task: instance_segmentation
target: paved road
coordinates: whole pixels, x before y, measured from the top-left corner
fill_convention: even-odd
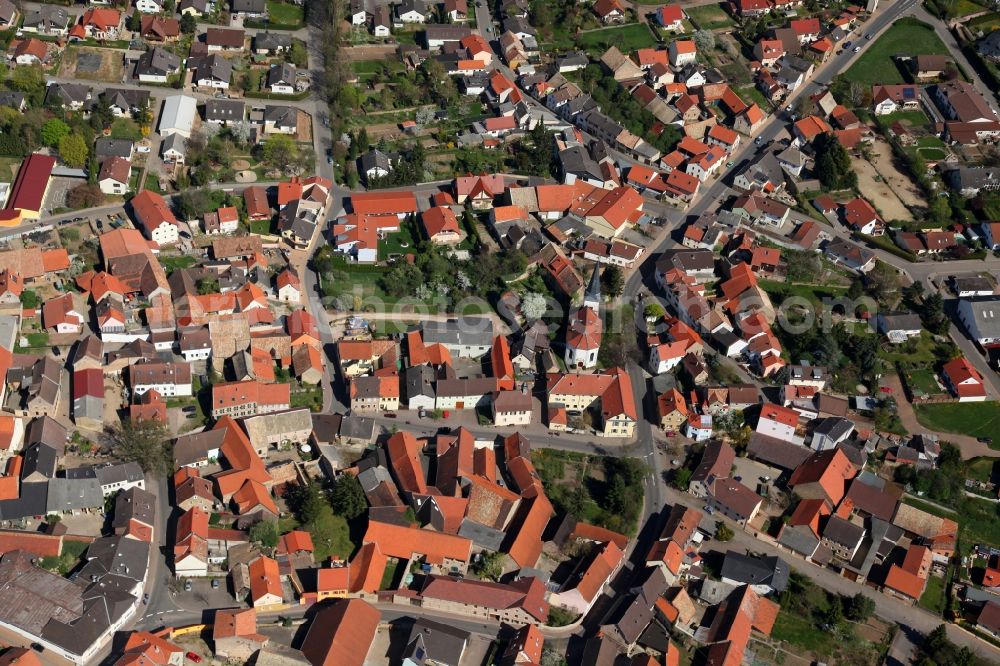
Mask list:
[[[744,531],[734,523],[730,523],[735,535],[732,541],[716,546],[728,550],[756,552],[767,556],[777,555],[787,562],[791,568],[810,578],[821,587],[826,590],[852,596],[860,591],[875,602],[877,616],[927,634],[944,622],[941,618],[922,608],[901,601],[866,586],[860,585],[837,574],[833,571],[813,564],[759,540],[752,534]],[[967,647],[983,657],[993,660],[1000,660],[1000,649],[972,635],[953,624],[945,623],[950,639],[961,647]],[[664,484],[665,495],[669,501],[698,509],[704,504],[689,494],[680,492]]]
[[[1000,457],[1000,450],[992,449],[986,444],[973,437],[953,433],[941,432],[936,433],[920,424],[916,416],[913,405],[905,397],[901,382],[897,375],[893,374],[885,377],[885,384],[893,389],[897,404],[897,414],[905,429],[911,433],[918,433],[927,432],[937,434],[941,440],[950,442],[960,448],[962,457],[966,460],[977,457]]]

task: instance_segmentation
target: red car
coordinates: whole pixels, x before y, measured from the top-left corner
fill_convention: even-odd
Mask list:
[[[191,651],[188,651],[185,656],[189,660],[195,663],[199,663],[203,660],[199,655]]]

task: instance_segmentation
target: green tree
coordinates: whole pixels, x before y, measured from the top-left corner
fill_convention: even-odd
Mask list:
[[[503,574],[503,566],[505,557],[504,553],[488,551],[483,551],[472,566],[473,573],[483,579],[498,582]]]
[[[86,141],[80,134],[71,134],[61,138],[58,145],[59,154],[63,161],[69,166],[73,168],[82,168],[87,162],[89,151]]]
[[[816,137],[813,142],[815,154],[815,173],[823,187],[829,190],[848,189],[856,187],[857,183],[857,177],[851,165],[851,159],[845,148],[833,134],[823,133]]]
[[[366,152],[370,147],[370,142],[366,127],[362,127],[358,133],[356,138],[358,154]]]
[[[289,136],[283,135],[273,135],[266,140],[263,147],[263,155],[264,161],[273,167],[285,170],[298,159],[298,149],[295,143]]]
[[[207,276],[198,280],[197,285],[197,290],[200,295],[204,295],[216,293],[219,293],[220,287],[218,279],[211,276]]]
[[[138,10],[134,10],[127,20],[127,28],[132,32],[139,32],[141,29],[141,24],[142,14]]]
[[[658,320],[665,316],[666,312],[664,308],[659,303],[651,303],[644,308],[644,315],[646,319],[653,320]]]
[[[329,504],[324,496],[320,486],[313,481],[307,484],[296,486],[289,498],[289,506],[303,524],[308,523],[313,523],[321,517],[325,508],[329,508]]]
[[[158,477],[164,477],[173,471],[174,465],[170,434],[164,424],[157,420],[134,421],[127,419],[117,425],[106,428],[103,436],[105,447],[114,452],[114,455],[125,461],[136,462],[146,472]]]
[[[342,474],[336,479],[331,494],[331,501],[334,511],[338,514],[343,516],[349,520],[353,519],[365,513],[368,507],[367,500],[360,482],[356,476],[351,474]]]
[[[184,13],[180,19],[180,29],[183,34],[192,35],[197,31],[197,21],[194,16],[188,13]]]
[[[48,146],[55,148],[59,146],[61,140],[71,132],[71,128],[62,119],[54,118],[47,121],[41,128],[41,138],[43,143]]]
[[[692,475],[692,471],[686,467],[675,470],[671,482],[672,485],[679,490],[686,491],[689,487]]]
[[[947,332],[950,326],[950,322],[944,310],[944,302],[942,296],[936,291],[924,297],[918,311],[924,324],[931,333],[938,334],[943,334]]]
[[[36,309],[40,304],[40,300],[35,291],[30,289],[25,289],[22,293],[20,299],[22,306],[27,309]]]
[[[280,537],[279,536],[276,521],[272,520],[261,520],[253,525],[249,532],[249,540],[266,548],[273,549],[278,545]]]
[[[608,296],[614,298],[622,294],[624,287],[624,275],[619,267],[611,265],[606,267],[603,271],[601,278],[602,286]]]
[[[844,613],[847,619],[856,622],[864,622],[871,617],[875,610],[875,602],[860,591],[851,597],[845,598],[844,603]]]
[[[732,529],[722,521],[716,521],[716,528],[715,539],[720,542],[727,542],[733,539],[735,535]]]

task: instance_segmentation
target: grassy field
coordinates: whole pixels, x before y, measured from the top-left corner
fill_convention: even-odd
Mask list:
[[[879,355],[888,363],[897,364],[902,364],[904,368],[915,368],[921,365],[933,364],[936,360],[951,356],[952,352],[951,345],[954,343],[937,343],[932,334],[925,330],[919,337],[898,345],[884,345]]]
[[[188,255],[183,255],[177,256],[160,257],[159,260],[164,270],[168,273],[178,269],[189,268],[195,264],[197,260],[195,257]]]
[[[981,12],[986,10],[986,7],[971,0],[957,0],[954,9],[954,17],[962,17]]]
[[[997,519],[997,505],[990,501],[966,497],[961,500],[959,524],[963,549],[967,549],[976,543],[988,544],[994,546],[1000,546],[1000,523]]]
[[[151,173],[147,173],[145,180],[145,189],[149,190],[155,193],[161,194],[163,193],[160,187],[159,179],[156,174]]]
[[[943,150],[939,148],[919,148],[917,151],[924,160],[931,161],[939,161],[944,159],[947,157],[947,153]]]
[[[966,435],[973,437],[992,437],[995,443],[993,446],[1000,446],[1000,404],[994,401],[973,403],[947,403],[915,406],[916,415],[921,424],[933,430]]]
[[[685,8],[685,14],[702,29],[712,30],[716,29],[729,27],[734,25],[734,21],[722,8],[720,4],[710,4],[701,6]]]
[[[968,477],[985,483],[992,479],[994,467],[997,461],[991,458],[978,458],[968,461]]]
[[[906,381],[911,391],[918,394],[927,395],[934,395],[942,392],[937,383],[933,370],[926,368],[919,368],[907,373]]]
[[[267,5],[270,27],[282,27],[299,28],[303,23],[303,8],[293,4],[281,2],[274,0],[268,0]]]
[[[892,57],[899,54],[912,55],[948,54],[947,48],[930,26],[914,19],[903,18],[899,20],[887,31],[867,47],[863,54],[844,74],[849,81],[867,84],[892,84],[905,83],[906,80]]]
[[[913,128],[927,126],[930,122],[925,114],[922,111],[917,110],[913,111],[898,111],[880,117],[889,124],[898,121],[902,124]]]
[[[992,12],[968,21],[965,25],[971,30],[976,31],[981,30],[985,33],[989,33],[993,30],[1000,29],[1000,12]]]
[[[602,53],[612,45],[617,47],[624,53],[630,53],[641,48],[650,48],[656,46],[656,41],[647,26],[643,24],[633,24],[619,27],[596,30],[591,32],[581,33],[577,39],[577,45],[582,49]]]
[[[836,299],[846,293],[847,287],[806,285],[797,284],[761,279],[758,284],[769,294],[773,296],[778,296],[781,301],[793,296],[805,299],[817,306],[821,305],[826,298]]]
[[[918,605],[938,615],[942,615],[945,607],[945,583],[944,578],[936,575],[931,575],[928,579],[923,595],[920,597]]]

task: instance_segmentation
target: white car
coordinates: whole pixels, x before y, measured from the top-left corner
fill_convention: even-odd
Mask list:
[[[861,49],[860,46],[856,46],[853,50],[854,53],[859,53]]]

